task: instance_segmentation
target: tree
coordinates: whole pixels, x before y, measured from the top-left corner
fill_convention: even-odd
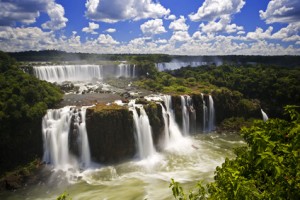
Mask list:
[[[237,156],[234,160],[226,159],[222,166],[217,168],[215,172],[215,182],[208,184],[205,190],[201,184],[197,184],[196,191],[186,194],[178,183],[173,180],[170,185],[172,189],[174,197],[178,199],[256,199],[300,199],[300,115],[298,111],[299,107],[293,106],[286,106],[285,111],[290,117],[289,121],[278,119],[270,119],[266,122],[258,121],[250,128],[246,128],[242,129],[242,135],[249,146],[236,149],[235,152]]]

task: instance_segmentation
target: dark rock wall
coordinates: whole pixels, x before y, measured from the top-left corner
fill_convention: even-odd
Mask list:
[[[123,160],[131,158],[135,155],[136,151],[133,122],[133,118],[132,113],[125,107],[121,109],[104,110],[96,111],[92,109],[87,109],[86,118],[86,125],[90,147],[92,159],[94,161],[102,163],[112,163],[119,162]]]

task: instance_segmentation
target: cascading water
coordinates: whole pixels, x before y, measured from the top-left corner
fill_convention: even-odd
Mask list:
[[[79,163],[84,167],[88,167],[91,161],[90,154],[88,139],[85,124],[85,117],[86,107],[82,107],[80,113],[76,112],[75,108],[69,106],[60,109],[48,110],[46,114],[43,119],[42,127],[44,146],[44,154],[43,159],[46,163],[50,163],[56,168],[64,169],[70,167],[77,168]],[[69,150],[69,143],[71,122],[72,117],[74,117],[74,125],[78,127],[79,137],[78,143],[80,151],[80,162],[71,154]]]
[[[262,117],[264,122],[266,122],[268,120],[268,116],[267,115],[263,110],[264,109],[261,109]]]
[[[181,96],[181,100],[182,116],[182,125],[183,133],[184,135],[188,135],[189,133],[190,128],[190,124],[189,121],[190,123],[189,112],[187,106],[187,100],[185,96]]]
[[[172,104],[171,97],[170,95],[165,95],[161,97],[164,102],[164,103],[166,107],[166,112],[169,117],[168,124],[169,138],[170,136],[169,140],[171,143],[175,141],[178,141],[182,139],[182,134],[175,120],[175,117],[174,112],[172,108]]]
[[[215,130],[215,114],[214,103],[213,99],[211,95],[209,95],[209,115],[208,130],[209,132]]]
[[[150,157],[154,155],[156,152],[155,148],[153,143],[151,126],[150,125],[148,116],[144,109],[142,105],[136,105],[134,101],[131,101],[130,104],[131,105],[130,109],[133,113],[133,117],[135,130],[137,143],[138,151],[139,155],[141,159],[145,159]],[[138,114],[137,109],[139,109],[140,113],[140,117]]]
[[[186,95],[187,96],[181,96],[181,100],[182,116],[182,123],[183,131],[184,135],[188,135],[195,130],[196,122],[196,113],[194,108],[192,99],[190,96]]]
[[[75,81],[86,81],[94,79],[92,78],[103,79],[102,75],[103,67],[98,65],[58,65],[56,66],[43,66],[35,67],[33,68],[35,76],[41,80],[45,80],[49,82],[54,82]]]
[[[201,93],[203,105],[203,122],[202,120],[203,128],[202,126],[203,132],[206,132],[207,131],[207,127],[206,125],[208,122],[208,116],[207,118],[208,114],[208,111],[204,97],[205,96]]]
[[[120,63],[118,66],[118,73],[119,73],[117,77],[133,78],[135,78],[136,74],[135,69],[136,71],[136,69],[135,65],[131,66],[130,64],[124,63]]]
[[[166,110],[162,104],[160,103],[158,104],[161,106],[162,110],[162,114],[164,122],[164,139],[163,143],[164,141],[164,146],[167,146],[168,145],[170,140],[169,125],[169,116]]]

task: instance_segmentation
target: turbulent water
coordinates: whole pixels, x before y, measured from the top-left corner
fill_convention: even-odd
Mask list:
[[[198,134],[192,137],[185,138],[189,141],[184,143],[176,149],[168,149],[144,160],[134,160],[117,165],[103,166],[97,166],[91,169],[79,172],[68,171],[66,174],[60,171],[53,174],[48,182],[30,188],[26,188],[12,193],[7,193],[0,195],[0,199],[9,199],[13,200],[26,199],[54,199],[65,190],[74,200],[91,199],[151,199],[155,200],[160,199],[173,199],[171,189],[168,188],[171,177],[183,184],[184,188],[189,188],[195,185],[198,180],[203,180],[207,182],[213,181],[213,173],[216,167],[222,163],[226,157],[233,158],[232,148],[245,144],[236,134],[217,134],[211,133],[209,134]],[[64,178],[68,175],[73,178],[71,181]]]

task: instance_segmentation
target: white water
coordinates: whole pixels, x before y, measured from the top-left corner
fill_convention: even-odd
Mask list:
[[[211,95],[209,95],[209,117],[208,130],[209,132],[215,130],[215,114],[214,103],[213,99]]]
[[[153,143],[152,134],[152,129],[149,122],[149,119],[142,105],[136,105],[134,101],[130,101],[132,102],[130,103],[132,107],[130,109],[133,113],[133,117],[135,130],[138,152],[140,159],[146,159],[154,155],[155,155],[156,151]],[[140,113],[140,117],[138,114],[137,109],[139,109]]]
[[[182,116],[182,124],[183,134],[185,135],[189,135],[190,129],[190,123],[189,112],[187,106],[188,106],[187,101],[187,100],[186,96],[181,96],[181,100]]]
[[[189,66],[194,67],[205,65],[208,63],[206,62],[197,62],[199,61],[191,62],[181,62],[175,61],[177,62],[161,63],[157,63],[156,65],[159,71],[171,70],[180,69],[181,67],[185,67]]]
[[[170,140],[169,125],[169,116],[166,110],[162,104],[160,103],[158,104],[161,106],[162,110],[162,114],[164,122],[164,137],[162,142],[164,147],[165,147],[169,144]]]
[[[34,73],[36,77],[42,80],[45,80],[49,82],[56,82],[60,83],[66,81],[88,81],[94,79],[92,78],[102,79],[103,77],[103,67],[99,65],[58,65],[54,66],[45,66],[33,67]]]
[[[221,166],[227,156],[230,159],[235,157],[232,149],[244,145],[242,139],[236,134],[218,134],[212,133],[210,134],[199,134],[195,135],[190,138],[192,143],[197,149],[190,146],[182,148],[178,152],[174,151],[164,151],[160,153],[161,156],[156,164],[150,168],[147,162],[132,160],[120,164],[104,166],[86,170],[76,175],[78,178],[70,184],[61,180],[65,174],[61,173],[52,173],[53,180],[49,182],[45,181],[32,187],[29,186],[17,191],[0,193],[0,199],[8,199],[21,200],[25,199],[40,200],[52,200],[57,198],[61,193],[65,192],[69,194],[71,198],[75,200],[88,199],[92,200],[105,199],[129,199],[168,200],[173,199],[171,190],[169,187],[171,177],[181,183],[184,189],[187,191],[196,185],[198,181],[202,180],[204,184],[213,181],[214,172],[217,166]]]
[[[118,66],[119,73],[118,77],[123,77],[128,78],[132,77],[134,72],[132,74],[131,71],[131,66],[128,64],[124,63],[120,63]]]
[[[264,122],[266,122],[268,120],[268,116],[267,115],[263,110],[264,109],[261,109],[262,117]]]
[[[78,168],[78,164],[81,164],[82,167],[89,167],[91,161],[90,154],[89,146],[85,124],[85,119],[86,107],[82,107],[82,110],[78,112],[73,112],[76,110],[69,106],[59,109],[53,109],[48,110],[46,115],[44,116],[42,126],[43,137],[44,147],[44,153],[43,160],[48,163],[54,166],[54,168],[59,169]],[[72,115],[75,117],[74,121],[74,125],[78,127],[79,135],[79,147],[81,155],[80,158],[75,158],[69,151],[69,135]],[[81,118],[80,120],[79,112],[81,113]]]
[[[202,125],[203,123],[202,131],[204,132],[208,131],[205,129],[207,129],[206,124],[208,120],[207,115],[208,117],[208,111],[204,97],[205,96],[201,93],[203,105],[203,118]]]

